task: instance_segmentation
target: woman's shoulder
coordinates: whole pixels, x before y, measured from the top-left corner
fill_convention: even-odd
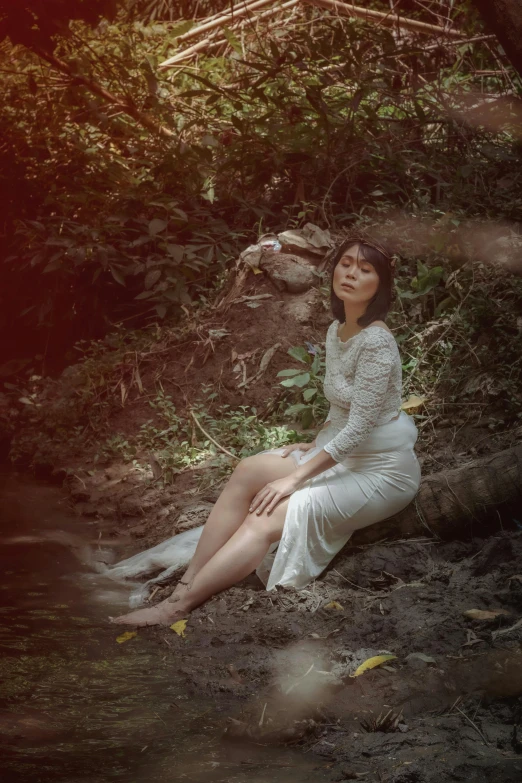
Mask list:
[[[386,346],[397,347],[395,336],[383,321],[375,321],[363,330],[363,341],[365,345],[375,347]]]
[[[330,323],[326,333],[326,337],[327,339],[333,335],[335,335],[337,330],[339,326],[339,321],[336,319]]]

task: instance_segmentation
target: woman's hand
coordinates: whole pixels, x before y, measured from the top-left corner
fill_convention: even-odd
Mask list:
[[[314,448],[315,448],[316,444],[315,440],[310,443],[297,443],[291,444],[285,447],[281,455],[283,458],[287,456],[292,452],[296,450],[300,450],[306,452]]]
[[[267,514],[271,513],[279,501],[291,494],[302,486],[302,482],[290,475],[283,478],[272,481],[266,484],[256,495],[252,500],[248,511],[253,512],[262,513],[266,508]]]

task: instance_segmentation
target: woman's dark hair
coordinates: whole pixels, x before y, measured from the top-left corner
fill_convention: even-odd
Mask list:
[[[385,320],[392,303],[393,293],[393,268],[394,264],[391,254],[386,246],[381,241],[374,243],[370,238],[366,241],[355,236],[351,236],[341,242],[334,254],[331,263],[330,289],[331,307],[333,315],[340,323],[344,323],[345,319],[344,303],[335,293],[333,287],[333,280],[335,268],[348,248],[354,244],[359,244],[359,252],[366,261],[373,265],[379,277],[379,283],[378,290],[368,304],[365,313],[358,318],[357,322],[360,326],[364,327],[376,320]]]

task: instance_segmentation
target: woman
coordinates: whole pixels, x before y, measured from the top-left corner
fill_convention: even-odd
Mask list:
[[[113,622],[135,625],[171,624],[214,595],[236,583],[269,562],[269,553],[278,546],[270,569],[265,589],[272,590],[277,584],[303,588],[316,578],[345,544],[354,531],[390,517],[408,505],[416,494],[420,483],[420,468],[414,449],[418,433],[413,420],[401,410],[402,368],[396,341],[384,321],[391,305],[393,281],[393,260],[384,247],[373,241],[356,237],[343,241],[333,258],[331,277],[331,305],[335,319],[327,330],[324,392],[331,405],[328,416],[315,441],[262,451],[244,459],[236,467],[207,520],[188,569],[170,597],[157,605],[114,618]]]

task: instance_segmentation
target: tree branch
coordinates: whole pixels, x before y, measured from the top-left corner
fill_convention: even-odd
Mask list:
[[[57,70],[65,74],[70,78],[87,89],[123,111],[148,130],[164,138],[170,139],[175,137],[175,133],[161,124],[153,118],[139,110],[130,100],[121,98],[114,95],[98,83],[86,77],[76,74],[71,67],[67,63],[42,49],[33,47],[32,51]]]

